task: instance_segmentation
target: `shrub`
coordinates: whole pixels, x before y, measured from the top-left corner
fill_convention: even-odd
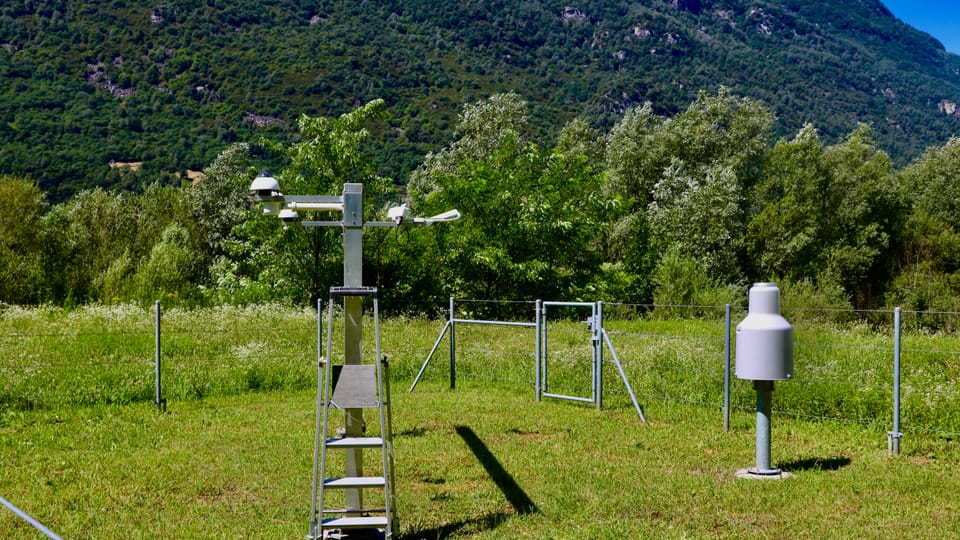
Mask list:
[[[708,308],[735,302],[742,294],[738,286],[722,284],[708,275],[697,261],[680,253],[678,249],[670,249],[661,259],[654,271],[653,280],[655,288],[654,299],[656,306],[655,315],[668,317],[703,316]]]
[[[807,278],[797,280],[783,279],[776,281],[781,293],[781,308],[792,322],[824,322],[828,323],[849,322],[853,316],[852,307],[845,291],[840,285],[828,279],[824,278],[816,282]]]

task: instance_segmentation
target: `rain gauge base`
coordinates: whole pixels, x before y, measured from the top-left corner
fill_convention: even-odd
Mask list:
[[[777,469],[769,471],[758,471],[754,468],[736,470],[735,476],[739,479],[777,480],[791,478],[794,474]]]

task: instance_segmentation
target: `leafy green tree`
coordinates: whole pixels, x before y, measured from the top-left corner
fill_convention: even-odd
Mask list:
[[[682,164],[678,162],[663,171],[663,177],[655,186],[653,200],[647,208],[647,218],[658,242],[696,262],[701,270],[711,277],[734,282],[741,274],[740,257],[743,244],[742,225],[744,217],[744,201],[743,188],[732,168],[721,165],[703,169],[694,174],[686,173]]]
[[[159,300],[168,304],[192,299],[195,295],[195,285],[200,259],[199,255],[192,247],[189,233],[185,227],[175,223],[169,225],[164,231],[159,241],[153,246],[149,255],[139,266],[134,277],[135,288],[137,299],[144,303]],[[125,264],[121,256],[119,264]],[[110,275],[112,267],[105,274]]]
[[[68,201],[59,205],[52,217],[46,222],[50,226],[62,226],[66,232],[57,248],[52,251],[62,257],[60,264],[61,270],[66,276],[66,293],[77,301],[84,302],[99,298],[98,284],[101,274],[111,267],[115,258],[127,252],[136,259],[140,247],[136,245],[137,251],[131,249],[137,236],[136,225],[127,211],[126,196],[111,194],[101,189],[80,192]],[[53,236],[57,231],[51,231]]]
[[[85,231],[72,219],[66,204],[54,205],[40,220],[38,233],[42,247],[40,256],[44,270],[44,280],[45,284],[44,301],[68,305],[72,305],[88,301],[91,283],[91,273],[89,268],[77,262],[83,259],[82,251],[87,247]]]
[[[685,111],[667,119],[655,116],[649,103],[630,112],[610,132],[607,145],[608,190],[630,201],[629,212],[613,227],[612,243],[637,274],[649,273],[661,254],[673,249],[696,261],[710,278],[730,283],[741,278],[747,191],[754,184],[767,147],[773,115],[756,100],[735,97],[724,87],[715,96],[702,91]]]
[[[123,294],[134,290],[132,280],[141,262],[147,258],[153,246],[160,241],[163,231],[172,223],[189,223],[183,190],[175,187],[154,185],[139,194],[113,194],[101,189],[85,191],[51,209],[40,222],[40,233],[43,239],[43,256],[49,300],[67,303],[79,303],[98,300],[108,302],[129,300]],[[197,242],[195,235],[190,235],[192,249],[196,250]]]
[[[832,281],[838,283],[852,294],[856,306],[872,306],[882,299],[884,284],[889,280],[900,241],[900,236],[906,208],[894,181],[892,159],[876,146],[870,127],[862,124],[844,140],[826,149],[827,168],[833,171],[833,188],[839,200],[830,219],[832,238],[836,239],[827,250],[825,269]]]
[[[528,119],[526,104],[518,94],[512,92],[494,95],[481,102],[466,106],[460,114],[455,134],[456,140],[443,150],[427,154],[422,165],[410,175],[409,191],[414,194],[423,194],[436,190],[435,177],[453,174],[463,162],[487,160],[495,150],[507,144],[509,140],[518,138],[522,130],[526,127]]]
[[[791,141],[781,141],[773,147],[763,168],[763,178],[754,191],[753,206],[759,210],[752,218],[747,231],[748,252],[753,274],[760,278],[784,277],[796,280],[817,277],[823,263],[819,256],[823,246],[822,228],[828,225],[822,221],[829,217],[829,206],[834,197],[829,186],[830,172],[824,159],[824,147],[815,128],[807,124]]]
[[[267,238],[277,232],[270,220],[254,219],[259,210],[250,204],[248,192],[251,179],[256,175],[256,165],[277,156],[268,155],[263,147],[246,143],[235,143],[222,152],[212,163],[205,167],[199,180],[188,187],[186,197],[190,210],[191,221],[196,229],[199,240],[198,252],[202,260],[202,289],[210,302],[230,304],[239,303],[269,302],[288,297],[291,291],[257,279],[262,274],[258,263],[269,264],[269,250],[258,238]],[[265,269],[263,276],[265,280],[271,271]]]
[[[794,280],[815,279],[825,287],[840,284],[858,306],[872,305],[878,301],[883,285],[889,278],[900,236],[905,208],[900,192],[893,180],[891,160],[872,141],[869,127],[862,125],[837,145],[824,147],[813,127],[806,127],[791,141],[780,141],[772,151],[763,168],[763,178],[754,192],[753,205],[757,210],[748,227],[748,249],[755,273],[760,279],[781,276]]]
[[[233,228],[246,217],[249,210],[248,194],[250,179],[255,173],[255,164],[251,145],[247,143],[235,143],[222,152],[211,164],[205,167],[199,180],[187,187],[187,200],[192,220],[196,222],[207,250],[207,257],[211,259],[224,254],[224,244],[232,239]]]
[[[299,123],[301,141],[289,146],[276,146],[273,150],[287,159],[288,164],[277,177],[284,192],[290,195],[338,195],[342,193],[344,183],[363,183],[366,219],[371,219],[379,205],[389,199],[391,181],[378,175],[368,151],[370,133],[366,125],[381,117],[385,109],[384,100],[374,100],[336,118],[301,116]],[[281,228],[277,219],[269,216],[259,216],[244,224],[238,232],[241,239],[231,246],[233,260],[246,260],[244,273],[255,276],[256,281],[267,283],[298,301],[308,301],[312,306],[333,285],[342,283],[342,231],[331,227],[297,227]],[[301,219],[310,219],[308,212],[301,211]],[[341,219],[339,215],[329,216],[318,219]]]
[[[609,179],[606,187],[612,192],[630,197],[633,206],[629,209],[642,211],[651,200],[652,191],[664,168],[669,164],[670,156],[666,154],[667,149],[662,143],[660,134],[665,120],[654,113],[651,103],[647,102],[640,107],[628,110],[623,117],[611,130],[608,135],[606,158]]]
[[[45,196],[36,183],[20,177],[8,175],[0,175],[0,301],[8,303],[27,304],[37,303],[43,299],[44,290],[40,238],[38,226],[47,205]]]
[[[586,150],[597,143],[581,124],[575,124],[561,138],[565,145],[550,152],[522,139],[525,119],[524,104],[515,94],[503,94],[464,107],[459,140],[427,159],[411,189],[414,206],[422,215],[457,207],[463,215],[461,222],[435,230],[439,277],[447,294],[483,298],[517,299],[566,298],[584,293],[604,256],[598,240],[619,200],[603,196],[600,191],[602,179],[597,162],[590,159]]]
[[[957,199],[960,195],[957,179],[960,175],[960,139],[954,138],[941,147],[933,147],[897,174],[897,180],[910,204],[911,211],[903,230],[902,250],[897,263],[898,272],[888,294],[888,303],[906,306],[911,309],[922,310],[930,309],[955,311],[960,305],[956,299],[960,294],[960,204]]]
[[[912,213],[908,222],[903,256],[900,263],[905,266],[927,261],[932,263],[940,271],[950,273],[960,270],[960,186],[957,181],[960,176],[960,139],[954,138],[943,146],[931,148],[898,174],[897,178],[911,204]]]

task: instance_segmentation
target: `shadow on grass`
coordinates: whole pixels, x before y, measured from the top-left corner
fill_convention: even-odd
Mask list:
[[[476,530],[480,531],[493,529],[509,518],[511,514],[503,513],[493,513],[478,518],[466,520],[461,520],[435,528],[408,533],[403,533],[399,536],[401,540],[440,540],[456,536],[461,530],[465,529]]]
[[[456,426],[456,430],[483,466],[517,513],[522,515],[540,512],[538,508],[489,450],[483,442],[468,426]]]
[[[525,515],[539,512],[538,508],[500,463],[483,442],[468,426],[456,426],[456,430],[512,506],[516,514]],[[456,536],[464,529],[481,531],[494,529],[514,514],[499,512],[482,516],[478,518],[461,520],[430,529],[401,534],[401,540],[440,540]],[[424,481],[443,484],[443,480],[430,479]]]
[[[842,456],[836,456],[828,458],[806,458],[784,463],[779,466],[784,470],[792,472],[801,471],[836,471],[851,464],[850,458]]]
[[[417,427],[413,428],[402,431],[396,434],[399,437],[419,437],[425,435],[427,431],[426,428],[421,427]]]

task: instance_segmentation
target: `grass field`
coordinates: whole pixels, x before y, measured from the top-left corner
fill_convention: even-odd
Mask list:
[[[612,393],[602,411],[576,403],[534,399],[525,333],[505,331],[474,338],[458,329],[458,389],[446,389],[446,358],[438,356],[413,394],[406,391],[442,326],[435,321],[395,320],[384,325],[384,349],[392,358],[397,487],[402,539],[468,538],[948,538],[960,535],[960,450],[950,434],[911,433],[900,456],[888,455],[884,423],[839,422],[775,414],[773,422],[772,462],[795,476],[781,481],[739,480],[734,471],[754,465],[755,421],[747,406],[735,409],[729,433],[723,430],[713,364],[702,370],[716,349],[715,339],[683,341],[677,349],[663,344],[683,331],[679,322],[660,323],[661,337],[646,328],[621,328],[624,349],[630,335],[660,356],[621,351],[638,375],[634,383],[649,422],[643,424],[623,394]],[[152,402],[152,338],[149,313],[103,310],[84,313],[6,312],[0,320],[4,380],[0,385],[0,495],[65,538],[302,538],[308,531],[313,443],[315,314],[258,308],[239,317],[194,312],[170,313],[165,326],[169,409],[159,414]],[[854,354],[810,354],[797,369],[837,363],[849,374],[872,368],[870,331],[846,330],[842,341]],[[818,394],[814,383],[784,383],[774,392],[774,405],[807,391],[823,401],[853,399],[832,388]],[[0,507],[0,537],[33,539],[39,534],[12,513]],[[558,328],[554,352],[580,347],[573,324]],[[933,355],[918,374],[953,369],[941,355]],[[692,396],[695,404],[655,397],[663,391]],[[693,322],[695,336],[712,335],[713,323]],[[749,384],[740,380],[735,387],[740,401],[750,398]]]
[[[451,391],[428,383],[413,393],[394,392],[397,484],[403,539],[460,538],[949,538],[960,532],[960,457],[954,443],[932,440],[900,457],[890,457],[874,431],[857,426],[783,419],[773,421],[773,462],[796,476],[782,481],[739,480],[734,471],[754,464],[753,417],[738,413],[729,434],[714,428],[718,411],[683,404],[659,403],[647,405],[648,424],[640,423],[632,409],[597,410],[565,402],[547,401],[537,404],[527,392],[472,386]],[[0,458],[4,464],[0,494],[65,538],[300,538],[308,531],[313,409],[313,392],[264,392],[183,402],[161,415],[147,404],[5,414],[0,429]],[[0,511],[0,530],[4,538],[37,538],[36,532],[6,510]]]

